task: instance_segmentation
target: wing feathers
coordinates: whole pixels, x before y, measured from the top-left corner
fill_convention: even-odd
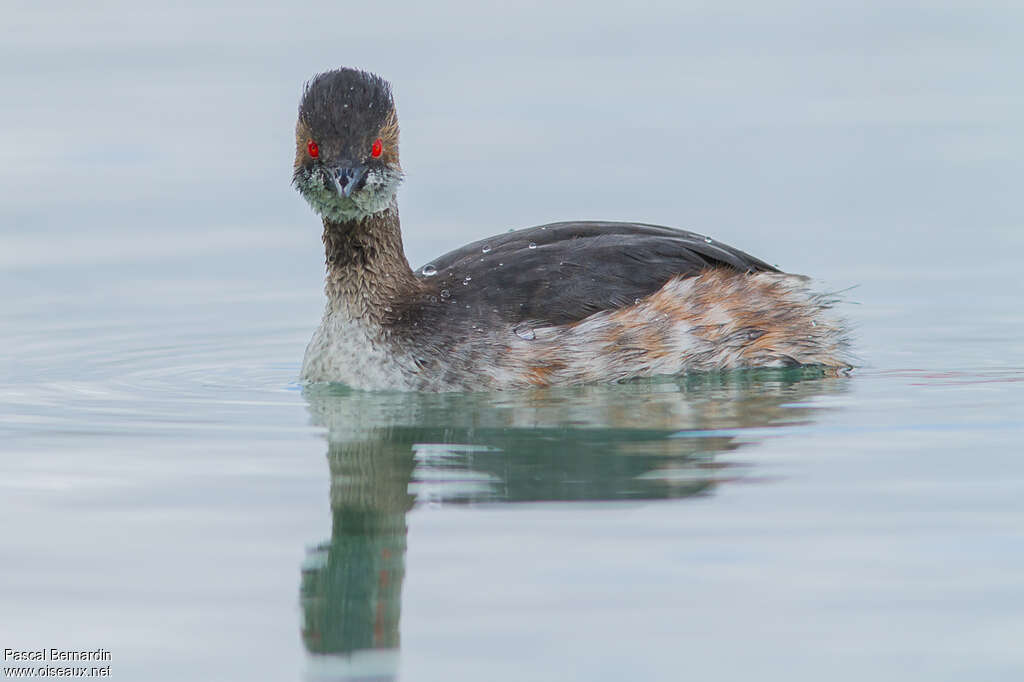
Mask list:
[[[777,271],[774,267],[739,250],[684,230],[636,223],[595,222],[565,222],[524,229],[475,242],[431,261],[438,274],[422,280],[460,301],[459,309],[474,318],[499,316],[503,322],[514,324],[526,320],[556,325],[577,321],[601,310],[625,306],[660,289],[669,279],[679,276],[693,276],[708,268],[725,267],[748,272]]]

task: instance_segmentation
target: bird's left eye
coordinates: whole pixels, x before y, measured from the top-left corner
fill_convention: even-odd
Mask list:
[[[316,142],[310,139],[307,143],[307,150],[310,157],[315,158],[319,157],[319,148]]]
[[[383,149],[383,145],[380,137],[373,142],[371,149],[371,155],[373,158],[377,158],[381,156]]]

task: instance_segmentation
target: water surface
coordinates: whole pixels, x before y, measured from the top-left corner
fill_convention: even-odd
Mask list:
[[[113,679],[675,680],[679,679],[908,680],[1016,679],[1024,673],[1024,461],[1024,315],[1020,301],[1022,102],[1012,65],[1019,62],[1019,10],[1007,6],[835,8],[799,2],[779,5],[652,6],[637,14],[612,5],[523,6],[496,17],[475,5],[358,7],[314,3],[301,11],[228,3],[152,11],[135,5],[14,7],[3,29],[0,191],[0,647],[109,649]],[[514,227],[572,218],[634,219],[695,229],[844,291],[861,366],[848,378],[800,370],[725,373],[606,386],[472,395],[365,393],[296,383],[302,352],[322,309],[322,255],[317,222],[289,187],[294,112],[301,83],[315,71],[345,63],[376,69],[394,81],[403,125],[403,164],[409,176],[400,196],[409,259],[418,266],[447,249]]]

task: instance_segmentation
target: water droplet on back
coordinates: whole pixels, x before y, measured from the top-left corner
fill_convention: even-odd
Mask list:
[[[436,267],[431,264],[423,266],[421,271],[424,276],[432,276],[436,275],[437,271]]]
[[[514,328],[514,333],[521,338],[525,340],[534,340],[536,337],[534,330],[528,327],[522,326]]]
[[[484,245],[482,248],[482,253],[489,253],[491,250],[491,246],[489,245]]]
[[[704,241],[709,244],[712,243],[713,240],[709,237],[704,237]]]
[[[446,299],[450,298],[451,294],[449,289],[443,289],[440,291],[440,295],[442,299]]]
[[[537,247],[536,243],[531,241],[530,243],[529,241],[528,247],[529,249],[533,249],[537,248]]]

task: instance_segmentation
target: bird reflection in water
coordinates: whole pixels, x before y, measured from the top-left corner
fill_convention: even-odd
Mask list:
[[[752,480],[738,463],[720,457],[757,441],[743,436],[745,429],[808,424],[821,409],[811,399],[844,391],[847,383],[808,368],[709,374],[630,384],[487,394],[407,394],[354,392],[339,386],[313,385],[304,391],[314,423],[327,428],[332,530],[331,539],[309,549],[301,572],[302,639],[309,654],[307,680],[392,680],[397,678],[401,600],[407,537],[406,515],[415,506],[551,501],[653,500],[711,494],[715,486],[733,480]]]

